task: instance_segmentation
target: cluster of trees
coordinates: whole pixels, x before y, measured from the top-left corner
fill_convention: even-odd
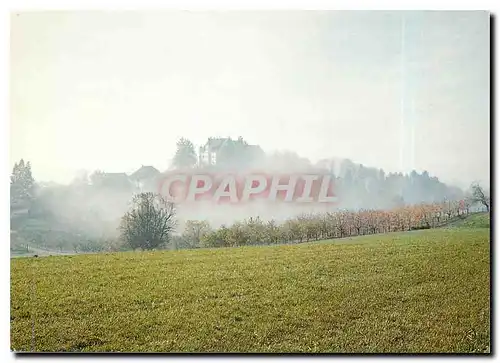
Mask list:
[[[311,171],[327,173],[333,176],[336,187],[336,193],[341,196],[339,208],[356,209],[364,208],[377,209],[388,209],[400,206],[422,203],[435,203],[447,199],[462,199],[467,196],[461,189],[447,185],[425,171],[421,173],[414,171],[408,174],[398,173],[386,173],[382,170],[357,164],[348,159],[337,160],[327,159],[315,163],[293,152],[277,152],[266,155],[263,159],[259,159],[259,169],[265,170],[295,172],[293,171],[307,172]],[[251,165],[246,148],[249,144],[240,136],[236,141],[228,137],[217,152],[216,168],[231,168],[235,166],[244,167]],[[185,169],[201,167],[194,144],[186,138],[181,138],[177,143],[177,149],[172,162],[172,169]],[[209,138],[207,145],[211,141],[220,139]]]
[[[172,235],[176,226],[174,205],[164,200],[162,196],[151,193],[143,193],[134,198],[134,206],[122,219],[121,229],[124,246],[135,250],[139,248],[144,250],[167,247],[170,242],[173,248],[228,247],[265,244],[296,243],[380,233],[432,228],[445,224],[452,220],[468,215],[473,204],[483,202],[473,197],[460,201],[447,200],[441,203],[427,204],[399,207],[388,211],[374,210],[342,211],[301,215],[279,223],[273,220],[264,221],[258,217],[248,219],[215,229],[212,229],[208,221],[190,220],[185,223],[184,232],[180,235]]]
[[[282,222],[272,221],[265,222],[258,218],[252,218],[213,230],[207,221],[186,221],[184,232],[179,235],[173,235],[175,227],[175,208],[153,193],[142,193],[134,196],[133,191],[116,185],[125,174],[116,175],[106,183],[97,183],[106,173],[99,172],[79,179],[68,185],[43,185],[34,181],[30,163],[20,159],[14,166],[11,178],[11,245],[30,246],[67,252],[96,252],[104,250],[142,249],[161,248],[169,245],[175,248],[192,248],[204,246],[230,246],[260,243],[277,243],[336,237],[417,228],[422,221],[428,220],[431,227],[459,214],[467,213],[471,205],[482,205],[488,212],[490,208],[489,192],[477,184],[473,184],[468,192],[464,193],[457,188],[447,186],[425,172],[421,174],[414,172],[407,175],[395,173],[386,174],[381,170],[363,167],[344,159],[337,168],[328,170],[334,176],[338,194],[343,204],[337,206],[337,212],[331,211],[325,214],[304,214]],[[290,165],[298,166],[303,170],[311,165],[310,161],[293,153],[282,153],[267,156],[269,163],[285,168]],[[196,152],[190,156],[178,156],[179,165],[196,165]],[[177,147],[194,151],[194,147],[188,139],[181,139]],[[230,159],[237,160],[239,155],[238,146],[234,146]],[[233,141],[238,145],[246,145],[242,138]],[[329,163],[324,163],[315,167],[330,168]],[[462,207],[457,207],[457,200],[463,200]],[[154,216],[158,219],[142,225]],[[159,226],[166,230],[154,231]]]
[[[217,167],[240,168],[245,167],[251,164],[256,156],[249,151],[249,144],[241,136],[236,139],[230,137],[224,138],[219,138],[209,137],[206,144],[202,148],[207,147],[209,148],[217,143],[216,152],[216,162],[213,166]],[[198,167],[203,167],[207,166],[208,160],[200,164],[200,156],[192,142],[186,138],[180,138],[177,142],[176,147],[176,151],[172,159],[171,167],[175,169],[186,169]]]
[[[289,243],[296,243],[371,234],[432,228],[469,214],[473,200],[463,201],[446,201],[442,203],[414,205],[396,208],[388,211],[377,210],[340,211],[315,214],[305,214],[289,219],[281,224],[273,220],[264,221],[259,218],[250,218],[241,222],[236,222],[229,226],[222,226],[217,229],[211,229],[207,221],[187,221],[183,235],[176,237],[177,245],[190,248],[199,247],[229,247],[249,245]]]
[[[112,187],[107,188],[91,185],[86,180],[80,179],[68,185],[51,184],[47,185],[35,181],[32,175],[30,163],[22,160],[14,165],[11,177],[10,190],[10,211],[11,249],[18,250],[40,249],[64,252],[96,252],[108,247],[106,245],[116,234],[116,227],[127,206],[129,195],[125,192],[121,192]]]

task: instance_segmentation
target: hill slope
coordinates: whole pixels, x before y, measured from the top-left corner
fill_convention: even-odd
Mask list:
[[[13,349],[27,351],[171,351],[222,352],[486,352],[490,345],[490,258],[489,229],[441,229],[361,237],[328,242],[268,247],[251,247],[143,253],[124,253],[11,259],[11,343]],[[32,319],[35,323],[35,347],[32,347]]]
[[[490,221],[491,217],[490,213],[486,213],[480,212],[482,213],[475,213],[470,215],[463,219],[460,219],[446,225],[446,227],[467,228],[490,228]]]

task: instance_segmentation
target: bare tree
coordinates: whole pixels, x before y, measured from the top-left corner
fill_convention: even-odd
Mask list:
[[[265,238],[266,242],[276,244],[280,242],[281,236],[281,232],[280,227],[276,222],[275,220],[269,220],[265,226]]]
[[[345,236],[347,235],[348,227],[347,212],[345,211],[341,211],[335,214],[336,226],[340,238],[346,237]]]
[[[199,247],[202,239],[205,235],[211,232],[210,224],[206,221],[187,220],[184,231],[182,236],[184,240],[190,248]]]
[[[122,239],[134,250],[138,248],[145,250],[150,250],[168,242],[169,238],[176,225],[174,220],[175,212],[174,204],[165,200],[160,194],[150,193],[141,193],[134,196],[132,209],[123,216],[119,227]]]
[[[480,203],[486,207],[488,213],[490,210],[490,197],[489,192],[485,191],[478,183],[474,183],[471,185],[472,195],[472,201]]]

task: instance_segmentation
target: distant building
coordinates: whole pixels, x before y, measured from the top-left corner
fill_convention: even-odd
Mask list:
[[[128,177],[134,185],[137,190],[142,192],[143,191],[154,191],[156,184],[157,179],[161,172],[152,166],[144,166],[144,165]]]
[[[160,173],[161,172],[152,166],[144,166],[144,165],[136,171],[130,175],[130,179],[135,180],[144,180],[151,179],[157,177]]]
[[[128,176],[126,173],[111,173],[99,171],[92,174],[90,178],[92,185],[126,191],[144,192],[149,191],[153,192],[156,191],[157,181],[161,174],[160,171],[152,166],[143,166]]]
[[[221,162],[220,157],[220,153],[222,149],[232,142],[237,143],[240,141],[244,143],[243,139],[231,140],[231,138],[209,138],[206,144],[199,147],[199,156],[198,165],[201,167],[212,166],[226,164],[228,160]],[[265,154],[261,147],[257,145],[251,145],[245,144],[244,147],[245,152],[240,155],[241,159],[237,158],[229,163],[234,163],[247,165],[262,159],[265,155]]]
[[[222,147],[231,139],[227,138],[209,138],[206,144],[202,146],[200,146],[199,151],[199,166],[207,166],[216,165],[217,161],[217,157]]]

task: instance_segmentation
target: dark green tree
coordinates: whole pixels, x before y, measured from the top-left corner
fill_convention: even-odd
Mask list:
[[[190,168],[194,167],[197,163],[197,155],[193,143],[189,140],[185,138],[182,138],[177,141],[177,148],[172,163],[175,168]]]
[[[225,167],[237,168],[241,168],[246,166],[251,162],[252,156],[249,152],[248,144],[241,136],[236,140],[229,138],[227,140],[221,148],[217,156],[217,165]]]
[[[11,205],[30,204],[34,197],[34,193],[35,183],[31,170],[31,166],[30,162],[25,163],[22,158],[19,163],[15,163],[11,177],[10,190],[10,195]]]

